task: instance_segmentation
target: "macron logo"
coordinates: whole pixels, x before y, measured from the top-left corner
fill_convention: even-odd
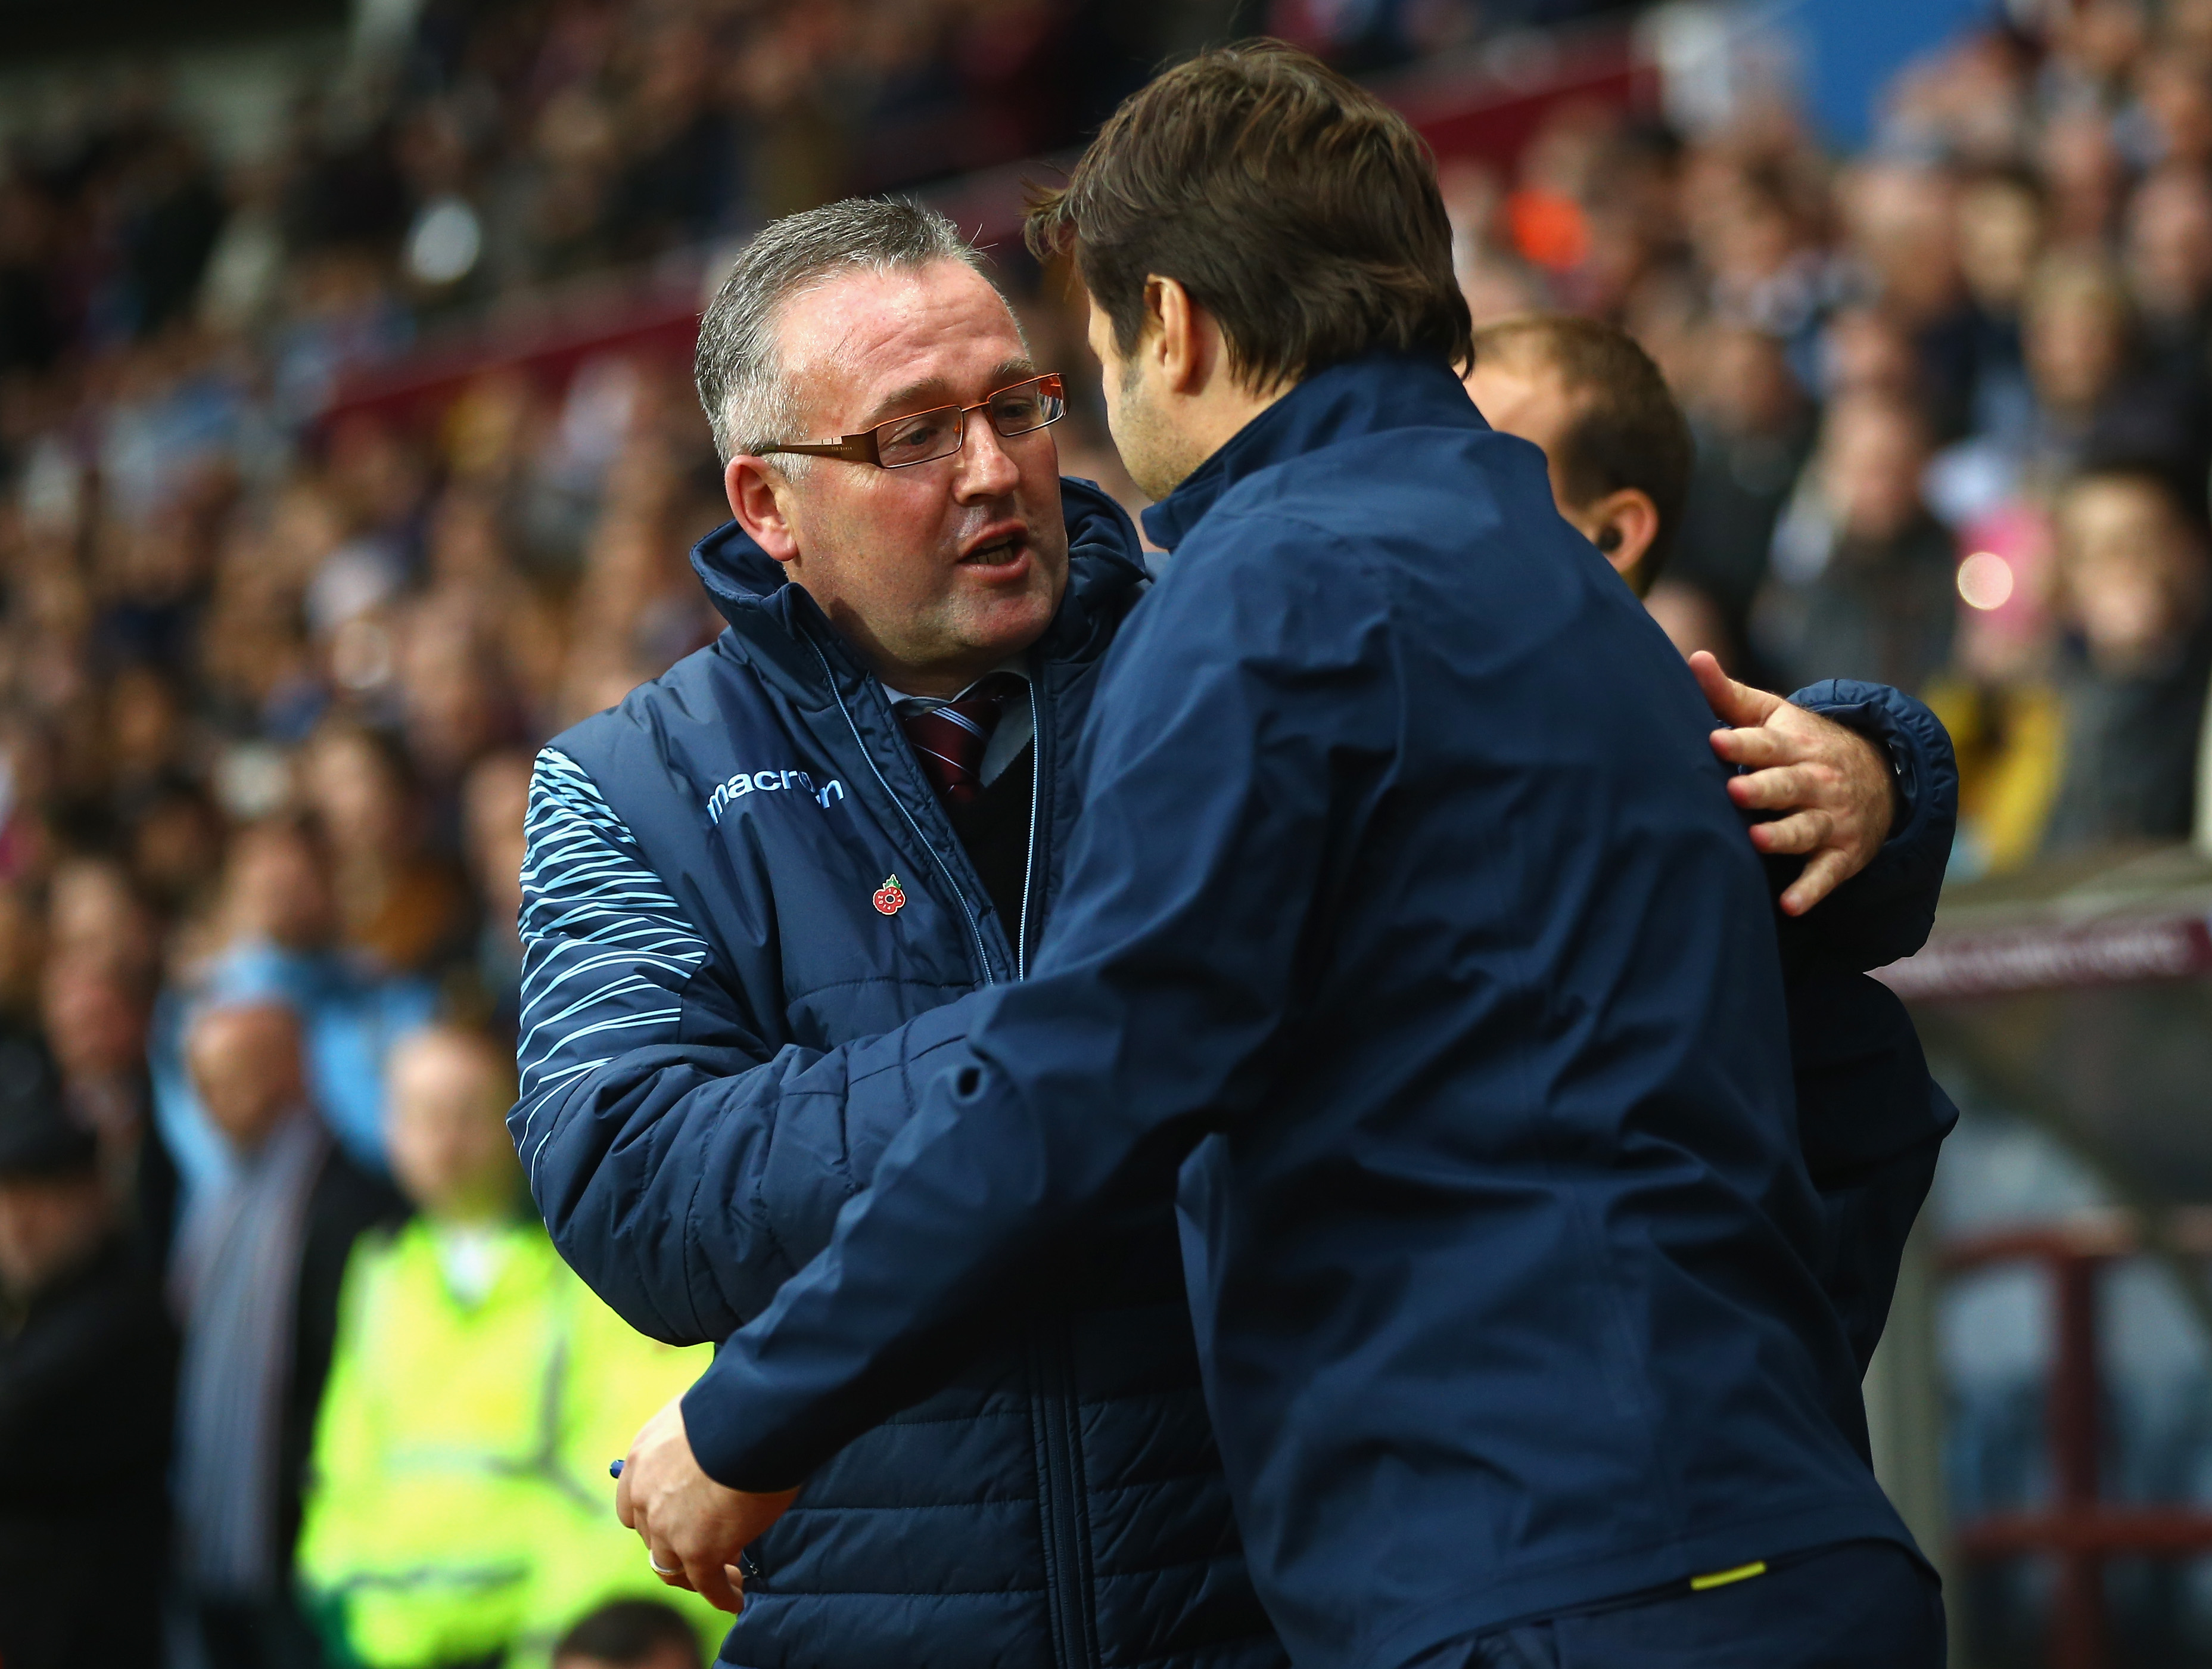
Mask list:
[[[752,793],[789,791],[795,787],[811,795],[826,809],[832,802],[846,796],[841,782],[833,779],[817,788],[809,774],[804,771],[768,770],[749,772],[739,772],[715,788],[706,806],[710,822],[717,825],[725,811],[737,800]]]

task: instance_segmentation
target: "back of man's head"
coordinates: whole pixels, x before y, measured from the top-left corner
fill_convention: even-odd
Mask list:
[[[780,356],[777,326],[783,307],[796,295],[845,273],[908,271],[949,261],[983,272],[982,258],[945,216],[908,200],[854,198],[786,216],[766,225],[741,251],[702,317],[695,356],[696,389],[723,462],[778,442],[817,438],[787,432],[794,420],[787,367]],[[779,464],[787,475],[803,471],[804,460],[785,458]]]
[[[1653,359],[1632,338],[1612,325],[1570,314],[1524,314],[1486,325],[1473,335],[1477,367],[1501,366],[1528,379],[1549,379],[1561,406],[1556,432],[1543,441],[1564,508],[1579,509],[1628,489],[1645,494],[1656,515],[1656,531],[1643,556],[1624,576],[1640,594],[1649,589],[1668,558],[1687,496],[1695,446],[1686,419]]]
[[[1401,115],[1307,53],[1265,40],[1210,51],[1167,71],[1122,103],[1077,164],[1066,188],[1040,195],[1029,218],[1030,245],[1042,255],[1070,244],[1085,287],[1111,322],[1121,352],[1132,352],[1141,333],[1147,277],[1175,278],[1221,327],[1234,375],[1255,393],[1293,383],[1332,364],[1384,350],[1466,364],[1471,317],[1452,269],[1450,230],[1428,148]]]
[[[657,1600],[636,1599],[611,1602],[586,1615],[572,1627],[556,1647],[551,1658],[552,1669],[700,1669],[702,1652],[690,1626],[673,1607]]]

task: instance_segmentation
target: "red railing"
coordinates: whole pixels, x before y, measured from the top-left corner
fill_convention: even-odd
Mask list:
[[[2052,1498],[2043,1508],[1992,1514],[1960,1524],[1954,1532],[1958,1554],[1968,1562],[2039,1554],[2056,1559],[2059,1572],[2050,1638],[2049,1669],[2112,1669],[2104,1582],[2105,1562],[2116,1556],[2183,1556],[2212,1550],[2212,1512],[2185,1507],[2117,1505],[2101,1500],[2101,1387],[2097,1350],[2100,1276],[2107,1264],[2142,1251],[2141,1238],[2127,1220],[2114,1215],[2049,1227],[1990,1233],[1954,1242],[1939,1255],[1942,1269],[1955,1273],[1998,1264],[2038,1263],[2050,1276],[2056,1344],[2046,1402],[2045,1434],[2051,1464]],[[2212,1250],[2212,1216],[2191,1212],[2177,1214],[2171,1228],[2174,1249],[2198,1255]]]

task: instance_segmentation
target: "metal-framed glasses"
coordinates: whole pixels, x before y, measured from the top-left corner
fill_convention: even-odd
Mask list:
[[[759,454],[789,454],[837,458],[891,470],[917,465],[956,454],[964,443],[965,424],[969,413],[983,412],[996,435],[1008,440],[1041,429],[1060,420],[1066,410],[1061,374],[1044,374],[996,391],[980,402],[969,406],[948,405],[895,418],[834,442],[779,443],[761,447]]]

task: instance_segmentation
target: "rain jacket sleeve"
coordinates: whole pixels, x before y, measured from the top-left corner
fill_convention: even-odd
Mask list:
[[[1109,658],[1085,746],[1085,802],[1054,923],[1030,978],[984,992],[970,1041],[948,1057],[886,1153],[873,1186],[844,1209],[830,1249],[782,1288],[765,1313],[729,1341],[683,1404],[688,1435],[704,1470],[729,1486],[765,1491],[794,1485],[853,1437],[934,1387],[958,1361],[969,1328],[986,1306],[1027,1301],[1099,1210],[1169,1191],[1179,1160],[1211,1130],[1249,1117],[1267,1080],[1267,1057],[1330,929],[1334,880],[1392,758],[1402,698],[1384,594],[1356,552],[1297,522],[1216,514],[1208,563],[1178,572],[1178,609],[1137,611]],[[1304,567],[1326,577],[1312,588],[1247,588],[1244,568],[1320,537],[1330,549]],[[1236,641],[1201,656],[1167,640],[1175,621],[1236,619]],[[1149,675],[1164,660],[1188,668],[1175,680]],[[1246,562],[1223,560],[1232,541]]]
[[[967,1000],[948,1003],[890,1032],[824,1051],[764,1045],[712,965],[709,947],[590,777],[568,756],[549,748],[538,759],[527,815],[522,923],[525,962],[518,1060],[520,1094],[509,1122],[535,1200],[559,1251],[606,1303],[639,1331],[672,1344],[721,1340],[765,1306],[779,1285],[827,1242],[840,1207],[866,1182],[883,1146],[908,1117],[925,1062],[969,1029]]]

